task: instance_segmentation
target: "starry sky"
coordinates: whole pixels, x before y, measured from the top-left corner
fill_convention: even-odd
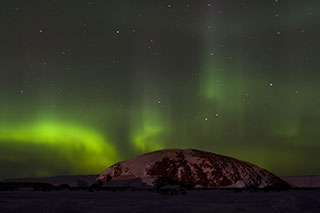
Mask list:
[[[214,0],[76,0],[47,0],[43,1],[7,0],[2,2],[0,9],[0,178],[82,174],[98,174],[112,164],[150,151],[167,148],[193,148],[225,155],[248,161],[269,170],[278,175],[320,175],[320,167],[317,161],[320,151],[320,86],[319,82],[320,52],[320,2],[316,0]]]

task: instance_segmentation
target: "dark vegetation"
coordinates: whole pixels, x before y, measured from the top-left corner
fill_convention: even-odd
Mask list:
[[[234,191],[235,193],[250,192],[268,192],[281,191],[285,191],[310,190],[319,190],[320,188],[283,188],[279,187],[258,189],[258,188],[202,188],[196,188],[192,185],[179,184],[169,179],[164,178],[158,180],[155,187],[142,188],[132,187],[106,187],[99,184],[93,184],[87,187],[72,187],[67,184],[61,184],[55,186],[47,183],[31,182],[0,182],[0,191],[41,191],[43,192],[60,191],[66,190],[71,191],[86,191],[90,192],[97,191],[121,192],[130,191],[145,191],[159,193],[165,195],[183,195],[188,193],[188,191],[211,191],[217,190]]]

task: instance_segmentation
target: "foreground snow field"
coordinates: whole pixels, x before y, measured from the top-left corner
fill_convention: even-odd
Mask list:
[[[92,212],[320,212],[320,189],[277,191],[271,191],[267,192],[261,191],[251,191],[241,190],[239,191],[220,189],[214,190],[197,190],[189,191],[185,194],[172,195],[171,193],[161,194],[161,193],[145,191],[132,191],[128,190],[112,192],[113,191],[96,191],[92,192],[84,191],[69,191],[45,192],[23,191],[0,192],[0,212]]]

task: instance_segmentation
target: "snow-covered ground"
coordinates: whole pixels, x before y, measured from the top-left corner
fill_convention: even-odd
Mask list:
[[[101,191],[97,192],[77,191],[42,192],[24,191],[0,192],[0,212],[46,212],[50,213],[57,212],[225,212],[298,212],[320,212],[320,190],[292,190],[279,192],[275,191],[266,192],[260,191],[257,192],[243,191],[236,192],[232,190],[214,190],[188,191],[187,194],[173,195],[168,194],[164,195],[156,192],[140,191],[109,192]]]

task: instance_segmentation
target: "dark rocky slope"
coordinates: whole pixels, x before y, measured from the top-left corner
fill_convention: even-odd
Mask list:
[[[139,179],[147,185],[152,186],[178,185],[192,187],[201,188],[206,187],[211,188],[224,187],[247,188],[289,188],[290,186],[287,182],[267,171],[252,164],[232,158],[207,152],[191,149],[182,150],[180,149],[168,149],[153,152],[142,155],[130,160],[118,163],[106,169],[96,180],[99,184],[103,184],[109,182],[119,181],[124,182]]]

